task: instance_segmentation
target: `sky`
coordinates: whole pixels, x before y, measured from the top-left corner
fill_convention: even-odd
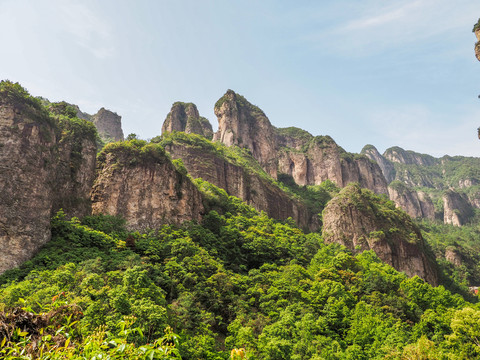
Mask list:
[[[348,152],[360,152],[364,145],[373,143],[381,153],[392,145],[436,156],[451,155],[480,156],[480,142],[476,134],[480,123],[480,63],[474,57],[475,37],[471,30],[480,16],[480,1],[474,0],[324,0],[320,1],[244,0],[131,0],[76,1],[72,0],[0,0],[0,78],[18,82],[33,95],[76,104],[85,112],[92,114],[104,107],[121,115],[124,134],[134,133],[145,140],[160,134],[162,124],[173,103],[179,101],[196,103],[201,115],[207,117],[215,129],[219,126],[213,110],[215,102],[230,88],[262,109],[275,127],[297,126],[315,135],[329,135]]]

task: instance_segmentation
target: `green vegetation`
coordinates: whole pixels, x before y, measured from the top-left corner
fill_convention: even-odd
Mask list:
[[[53,238],[37,256],[17,269],[0,276],[0,324],[9,324],[0,328],[0,352],[14,358],[34,359],[135,358],[162,359],[229,359],[232,349],[250,359],[398,359],[419,358],[471,359],[480,358],[480,348],[475,340],[480,333],[475,321],[480,317],[478,305],[469,303],[441,287],[434,288],[417,278],[410,279],[381,262],[372,251],[354,256],[339,245],[325,245],[318,234],[305,234],[291,224],[275,221],[223,193],[198,179],[204,191],[210,191],[212,199],[224,197],[224,215],[211,210],[200,224],[186,223],[181,227],[166,225],[148,233],[129,232],[121,219],[108,216],[89,216],[82,220],[67,220],[61,212],[52,221]],[[27,323],[16,319],[31,319]]]
[[[215,104],[215,109],[219,109],[225,101],[229,101],[230,96],[236,103],[241,109],[242,107],[247,109],[251,112],[253,116],[261,116],[266,118],[265,114],[260,108],[255,105],[251,104],[246,98],[241,95],[236,93],[232,90],[229,89]]]
[[[55,124],[48,111],[42,104],[42,101],[32,96],[18,83],[14,83],[7,80],[2,80],[0,83],[0,105],[12,105],[19,111],[25,114],[25,120],[29,120],[37,122],[41,125],[42,135],[48,136],[48,131],[44,129],[47,127],[54,126]]]
[[[480,237],[480,230],[478,222],[460,227],[423,220],[420,224],[423,235],[432,248],[440,268],[442,277],[442,283],[467,297],[469,296],[468,286],[480,286],[480,244],[478,240]],[[448,260],[445,256],[448,255]]]
[[[472,32],[474,32],[478,30],[479,28],[480,30],[480,18],[474,26],[472,30]]]
[[[122,167],[134,166],[141,164],[146,166],[156,164],[162,164],[166,162],[168,157],[162,146],[156,143],[147,143],[147,141],[134,138],[130,140],[119,142],[109,143],[101,150],[97,157],[97,166],[100,167],[105,166],[108,156],[115,161],[115,166]]]
[[[282,136],[289,137],[300,140],[305,142],[309,141],[314,137],[310,133],[302,129],[295,127],[288,127],[286,128],[276,128],[276,131],[278,135]]]

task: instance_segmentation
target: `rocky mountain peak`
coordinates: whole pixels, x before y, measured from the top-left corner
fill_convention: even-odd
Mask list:
[[[91,117],[93,122],[97,129],[100,136],[103,140],[124,141],[124,136],[121,124],[121,117],[116,113],[106,109],[102,107],[96,114]]]
[[[216,103],[214,111],[219,123],[218,130],[214,135],[213,140],[221,142],[227,146],[237,145],[237,146],[249,149],[268,174],[276,179],[277,173],[276,158],[277,138],[274,128],[265,114],[261,109],[247,101],[244,97],[229,89]]]
[[[162,133],[177,131],[181,131],[187,133],[194,133],[205,137],[210,140],[213,136],[213,129],[208,119],[201,117],[195,104],[191,103],[175,102],[172,107],[165,120],[162,127]]]
[[[393,164],[379,153],[375,146],[369,144],[365,145],[361,152],[361,153],[377,163],[379,166],[387,182],[388,183],[392,182],[395,178],[395,169]]]
[[[409,165],[413,165],[430,166],[438,163],[438,159],[437,159],[430,155],[417,153],[413,151],[405,150],[397,146],[388,149],[384,152],[383,157],[392,162],[394,162]]]
[[[432,284],[438,284],[438,278],[434,261],[429,258],[425,251],[425,243],[419,229],[405,212],[397,208],[389,201],[376,195],[367,189],[363,189],[357,184],[352,183],[348,185],[335,197],[328,203],[323,212],[323,228],[322,233],[326,242],[337,242],[356,252],[367,250],[374,250],[378,257],[398,270],[404,272],[409,276],[417,275]]]

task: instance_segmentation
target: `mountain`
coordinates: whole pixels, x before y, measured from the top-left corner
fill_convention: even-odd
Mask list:
[[[480,244],[475,206],[478,159],[459,157],[437,158],[393,147],[382,155],[370,144],[361,155],[346,152],[328,136],[314,136],[298,128],[275,129],[264,112],[230,89],[214,106],[220,124],[217,133],[192,103],[174,103],[162,127],[163,134],[147,141],[129,135],[128,140],[104,144],[98,139],[99,123],[72,105],[33,98],[19,84],[0,82],[0,244],[3,250],[0,259],[0,354],[17,357],[24,353],[33,358],[94,358],[224,359],[229,358],[288,359],[478,358],[477,329],[480,313],[468,286],[478,287]],[[422,219],[412,219],[400,206]]]
[[[451,156],[446,155],[440,158],[396,147],[389,148],[381,156],[373,145],[368,145],[361,151],[364,155],[379,163],[385,178],[391,180],[388,187],[390,199],[412,216],[431,219],[435,218],[440,219],[449,224],[462,225],[470,221],[474,215],[480,204],[480,159],[475,157]]]

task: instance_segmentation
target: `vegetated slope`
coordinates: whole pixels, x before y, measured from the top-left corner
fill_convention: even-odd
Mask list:
[[[385,198],[380,197],[366,189],[361,189],[358,184],[350,184],[340,191],[338,195],[330,201],[323,212],[323,225],[322,233],[325,241],[340,243],[355,252],[362,252],[366,250],[373,250],[384,262],[405,273],[409,276],[418,276],[434,285],[438,284],[438,278],[436,266],[433,254],[429,253],[419,229],[405,212],[395,207],[393,203]]]
[[[230,195],[237,196],[260,211],[264,211],[270,216],[277,219],[284,220],[291,218],[302,228],[312,231],[318,230],[320,225],[318,216],[321,212],[325,204],[330,198],[329,192],[322,187],[308,188],[302,194],[294,190],[299,187],[294,183],[287,186],[282,182],[276,181],[264,171],[260,165],[252,156],[249,150],[234,146],[228,147],[217,142],[213,143],[200,136],[181,132],[163,133],[161,138],[152,139],[155,143],[157,140],[174,159],[180,159],[190,175],[194,178],[201,178],[223,189]],[[314,200],[308,202],[308,196]]]
[[[32,97],[18,84],[3,80],[0,84],[0,243],[2,251],[0,255],[0,273],[8,269],[19,265],[30,257],[50,239],[50,216],[62,207],[70,216],[82,216],[90,213],[90,202],[89,195],[94,177],[97,133],[93,125],[75,117],[69,109],[60,109],[53,103],[47,110],[38,99]]]
[[[227,359],[232,348],[238,348],[251,359],[339,359],[360,358],[369,359],[402,358],[479,358],[480,350],[476,342],[480,312],[476,306],[440,287],[434,288],[416,277],[410,279],[382,262],[370,250],[354,256],[339,244],[325,244],[319,234],[305,234],[297,228],[271,219],[208,183],[197,180],[213,209],[203,219],[201,224],[185,223],[181,227],[166,225],[146,233],[128,232],[120,219],[107,216],[88,216],[81,222],[67,219],[60,213],[52,221],[52,241],[31,261],[0,277],[0,307],[9,313],[0,313],[0,319],[10,319],[16,325],[15,315],[32,320],[21,325],[1,327],[0,334],[7,339],[0,347],[0,351],[23,351],[35,358],[73,358],[129,354],[139,356],[152,353],[152,358]],[[51,314],[48,318],[33,314],[41,311]],[[25,309],[11,311],[13,305]],[[53,336],[38,337],[38,332]]]

